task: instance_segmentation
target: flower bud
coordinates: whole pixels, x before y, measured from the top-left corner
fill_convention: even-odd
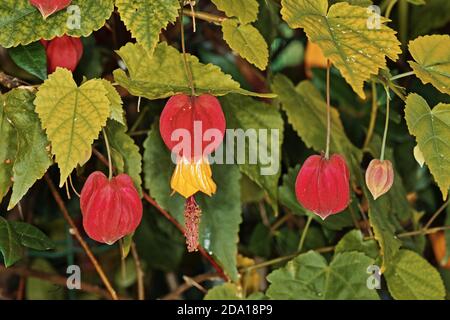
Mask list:
[[[90,238],[103,243],[112,244],[123,237],[134,232],[140,223],[142,216],[143,206],[140,198],[131,178],[125,174],[121,174],[109,180],[103,173],[97,171],[91,174],[88,178],[82,190],[80,200],[80,205],[83,218],[83,225],[84,229]]]
[[[301,168],[297,177],[295,188],[297,199],[302,206],[318,215],[323,219],[327,218],[330,215],[338,213],[344,210],[348,205],[350,200],[349,171],[344,158],[338,154],[334,154],[328,160],[323,156],[315,155],[308,158]]]
[[[73,72],[76,68],[83,54],[83,46],[82,42],[80,38],[76,38],[65,35],[64,36],[55,38],[49,41],[41,40],[41,42],[46,49],[48,74],[52,73],[59,67],[65,68]]]
[[[388,192],[393,185],[394,177],[394,173],[392,163],[388,160],[383,160],[373,159],[369,164],[368,168],[367,168],[365,177],[367,186],[375,200],[382,195]]]
[[[69,6],[72,0],[30,0],[31,5],[35,6],[40,12],[45,20],[47,18],[51,15]]]

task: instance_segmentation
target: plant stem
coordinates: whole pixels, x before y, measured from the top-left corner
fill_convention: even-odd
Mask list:
[[[405,49],[408,39],[408,24],[409,8],[409,4],[407,0],[399,0],[399,5],[398,9],[399,15],[399,36],[402,46],[403,49]]]
[[[109,180],[111,180],[113,176],[112,161],[111,152],[109,143],[107,135],[105,129],[102,129],[104,138],[107,151],[108,160],[109,176],[108,174]]]
[[[390,14],[391,14],[393,8],[397,2],[399,0],[391,0],[388,5],[386,9],[385,16],[388,20],[390,18]]]
[[[303,229],[297,251],[300,252],[302,251],[305,239],[308,232],[309,228],[310,225],[312,220],[312,216],[308,216],[304,229]]]
[[[330,103],[331,105],[330,98],[330,74],[331,64],[330,60],[327,60],[327,66],[326,87],[326,92],[327,112],[327,131],[326,146],[325,159],[329,159],[330,150],[331,132],[331,108]]]
[[[371,86],[372,84],[372,106],[371,110],[370,121],[368,130],[365,141],[364,140],[363,150],[367,148],[371,141],[374,132],[377,116],[378,106],[377,93],[376,82],[372,80]]]
[[[180,16],[180,26],[181,38],[181,42],[183,57],[184,66],[186,74],[188,78],[189,85],[191,89],[192,98],[193,97],[195,97],[195,90],[192,71],[190,68],[188,63],[186,50],[185,41],[184,27],[183,20],[184,13],[183,4],[181,5]]]
[[[102,268],[87,244],[82,237],[75,223],[71,217],[65,205],[63,200],[59,194],[56,188],[48,174],[46,173],[44,177],[57,204],[70,227],[70,232],[78,241],[81,245],[94,267],[104,284],[110,295],[113,300],[118,300],[118,297],[109,280]]]
[[[424,229],[428,229],[434,221],[446,208],[449,204],[450,200],[447,200],[433,215],[430,219],[426,224],[424,227]]]
[[[191,11],[187,11],[186,10],[185,15],[212,23],[219,24],[228,19],[225,17],[219,16],[204,12],[198,11],[193,12]]]
[[[137,280],[138,294],[138,299],[141,300],[145,300],[145,296],[144,277],[145,275],[143,271],[141,262],[138,253],[135,242],[133,241],[132,240],[131,247],[131,251],[135,264]]]
[[[399,79],[413,75],[414,75],[414,71],[410,71],[408,72],[407,72],[394,76],[391,78],[390,77],[390,81],[398,80]]]
[[[390,110],[390,99],[389,88],[385,87],[386,93],[386,116],[384,132],[383,136],[382,147],[381,151],[380,160],[383,161],[384,159],[385,153],[385,149],[388,131],[389,122]]]

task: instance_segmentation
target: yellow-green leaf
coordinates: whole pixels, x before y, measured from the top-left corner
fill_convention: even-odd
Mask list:
[[[260,69],[265,70],[268,64],[269,52],[267,44],[264,38],[256,28],[249,24],[240,24],[234,19],[227,19],[222,24],[222,29],[224,38],[228,45],[242,57],[250,62]]]
[[[374,22],[374,28],[368,28],[368,23],[373,21],[372,13],[365,8],[358,6],[353,6],[343,2],[337,3],[328,8],[328,0],[282,0],[282,8],[281,12],[284,20],[293,28],[303,28],[310,40],[320,46],[324,54],[340,71],[343,76],[361,98],[365,98],[363,87],[365,81],[369,80],[372,75],[378,74],[379,70],[386,67],[386,56],[395,61],[401,52],[400,45],[394,30],[383,24],[390,20],[380,17],[379,30]]]
[[[446,200],[450,184],[450,143],[448,138],[450,135],[450,104],[439,104],[431,110],[428,104],[422,97],[417,94],[410,94],[406,101],[405,116],[410,133],[415,136],[419,147],[423,154],[424,159],[436,181],[443,195]]]
[[[13,170],[13,166],[14,158],[16,154],[17,150],[17,136],[16,132],[11,124],[8,120],[5,113],[4,109],[5,97],[0,94],[0,163],[0,202],[9,190],[12,184]]]
[[[440,91],[450,95],[450,35],[432,35],[417,38],[409,43],[409,49],[411,54],[415,61],[409,61],[410,66],[414,71],[417,77],[425,84],[430,83]]]
[[[133,37],[143,46],[147,48],[152,52],[159,41],[159,35],[162,29],[166,28],[170,22],[175,22],[178,16],[178,11],[180,8],[179,0],[116,0],[115,3],[118,9],[121,18],[124,22],[128,30],[130,30]]]
[[[415,252],[408,250],[400,250],[396,257],[392,262],[392,268],[385,273],[386,278],[389,291],[394,298],[398,300],[443,300],[445,296],[445,288],[438,271],[426,260]]]
[[[228,17],[237,17],[241,23],[245,24],[253,22],[257,19],[259,9],[259,5],[257,0],[211,0],[216,6],[219,10],[224,11]]]
[[[94,31],[99,29],[105,24],[105,20],[109,18],[114,8],[114,0],[73,0],[71,3],[73,9],[62,10],[54,14],[45,20],[37,8],[31,5],[29,0],[2,0],[0,7],[0,45],[7,48],[16,46],[20,44],[25,45],[43,38],[48,40],[58,36],[65,34],[72,36],[88,36]]]
[[[114,77],[117,82],[135,96],[141,96],[150,99],[160,99],[169,97],[179,93],[191,94],[191,90],[189,86],[189,82],[184,67],[182,54],[175,48],[164,43],[158,44],[152,56],[142,45],[129,43],[123,47],[117,52],[126,64],[128,70],[128,74],[123,70],[119,69],[114,71]],[[270,98],[275,96],[271,94],[259,94],[250,92],[241,88],[238,82],[234,81],[231,76],[223,73],[220,68],[212,64],[203,64],[194,56],[188,54],[187,59],[193,73],[196,95],[207,93],[218,96],[221,96],[232,92],[245,95],[249,95]]]
[[[84,163],[91,150],[92,143],[98,136],[99,132],[104,125],[111,112],[108,93],[101,80],[90,80],[78,87],[74,80],[70,71],[59,67],[40,87],[35,99],[36,111],[39,115],[43,126],[52,145],[52,152],[55,156],[61,173],[60,186],[62,186],[73,169],[79,164]]]
[[[24,89],[13,89],[5,95],[5,100],[4,111],[8,119],[16,130],[17,138],[12,140],[17,141],[17,147],[12,149],[17,151],[14,156],[13,171],[13,182],[12,193],[8,208],[9,211],[17,204],[38,179],[42,178],[45,173],[52,163],[51,155],[48,150],[49,143],[40,123],[38,116],[35,112],[33,101],[36,95],[28,90]]]
[[[126,122],[123,107],[123,102],[119,94],[112,84],[107,80],[103,79],[101,80],[104,86],[108,93],[107,96],[110,102],[111,109],[111,113],[109,117],[109,118],[114,120],[125,126],[126,126]]]

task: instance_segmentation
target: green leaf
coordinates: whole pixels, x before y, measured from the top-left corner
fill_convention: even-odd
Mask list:
[[[238,24],[237,20],[233,19],[227,19],[222,24],[223,37],[230,47],[242,57],[260,69],[265,70],[268,64],[269,52],[266,41],[257,29],[251,25]]]
[[[57,36],[61,36],[65,34],[78,37],[82,36],[86,37],[103,26],[113,11],[114,7],[114,0],[72,0],[71,5],[78,6],[80,22],[79,26],[76,25],[77,11],[63,10],[44,20],[37,8],[31,5],[29,0],[3,0],[0,9],[0,24],[2,32],[0,34],[0,45],[7,48],[16,46],[20,44],[25,45],[38,40],[43,39],[49,40]]]
[[[411,39],[417,37],[417,36],[426,34],[433,30],[438,29],[445,26],[450,20],[450,15],[447,13],[450,12],[450,1],[446,0],[427,0],[425,6],[419,6],[410,8],[411,15],[409,20],[414,22],[411,26],[410,35]]]
[[[414,71],[417,77],[425,84],[430,83],[440,91],[450,95],[450,35],[432,35],[417,38],[409,43],[409,50],[415,61],[409,61],[410,66]]]
[[[90,80],[78,87],[73,79],[71,71],[59,67],[40,87],[35,99],[36,111],[39,115],[43,126],[52,145],[52,152],[55,156],[61,172],[60,187],[64,184],[73,169],[78,165],[84,163],[91,152],[92,143],[98,136],[100,130],[106,123],[107,119],[111,113],[110,102],[107,96],[108,92],[101,80]]]
[[[242,221],[240,203],[240,173],[237,166],[231,165],[212,165],[213,178],[218,187],[217,193],[211,197],[200,194],[196,194],[196,199],[202,211],[200,230],[200,243],[207,251],[212,253],[233,281],[237,281],[238,275],[236,267],[237,247],[239,226]],[[165,209],[181,223],[184,224],[183,212],[185,199],[177,194],[171,196],[170,178],[175,168],[171,160],[170,152],[165,146],[160,136],[158,128],[155,124],[144,144],[144,181],[146,187],[161,207]]]
[[[107,125],[105,129],[108,137],[111,148],[116,152],[113,152],[113,158],[114,166],[118,169],[119,173],[126,173],[131,177],[140,195],[142,196],[142,181],[141,177],[142,167],[142,157],[139,148],[131,137],[127,135],[126,128],[122,125],[114,121],[108,121]],[[123,166],[117,165],[118,162],[123,164]]]
[[[279,111],[276,107],[260,102],[248,97],[244,97],[229,94],[221,99],[222,106],[227,120],[227,128],[239,130],[239,133],[251,135],[253,132],[255,137],[253,143],[250,138],[244,150],[236,149],[241,152],[246,151],[241,160],[236,152],[235,157],[241,171],[259,186],[265,190],[269,197],[272,206],[275,212],[277,212],[278,192],[278,181],[281,174],[281,165],[280,161],[281,146],[283,139],[284,122]],[[267,139],[255,138],[263,132],[258,130],[265,130],[267,133]],[[254,155],[257,159],[257,164],[250,164],[249,155]],[[279,144],[275,147],[272,142],[272,135],[276,139],[274,142]],[[239,139],[234,140],[239,144]],[[231,148],[226,148],[228,153]],[[263,151],[267,149],[267,153]]]
[[[324,152],[326,143],[326,104],[320,93],[310,81],[303,81],[295,88],[290,80],[286,77],[282,75],[276,75],[272,85],[272,90],[276,93],[284,111],[286,112],[289,122],[300,137],[308,147],[312,148],[318,152]],[[360,171],[359,163],[362,156],[361,151],[354,146],[347,137],[336,109],[332,108],[331,115],[332,129],[330,149],[332,153],[339,153],[344,155],[349,165],[352,176],[356,176]]]
[[[111,112],[109,119],[110,118],[123,125],[126,126],[126,121],[124,112],[123,107],[123,102],[119,94],[112,84],[108,81],[104,79],[102,79],[102,84],[103,82],[104,87],[108,93],[107,96],[110,102]]]
[[[270,284],[266,294],[272,299],[309,300],[355,300],[359,299],[368,300],[373,300],[378,299],[378,295],[375,290],[368,289],[366,283],[368,277],[367,268],[375,262],[370,258],[359,252],[347,252],[336,254],[329,265],[324,257],[318,253],[313,251],[308,252],[300,255],[288,262],[286,266],[272,272],[267,278]]]
[[[448,141],[450,134],[450,104],[439,104],[431,110],[426,101],[420,96],[416,94],[410,94],[407,98],[406,103],[405,116],[410,133],[415,136],[420,149],[422,151],[425,161],[428,166],[442,193],[444,201],[447,197],[450,184],[450,145]]]
[[[26,247],[37,250],[47,250],[55,248],[55,244],[40,230],[34,226],[30,224],[22,222],[16,221],[10,221],[9,223],[16,233],[18,237],[21,244]]]
[[[13,174],[13,165],[15,156],[17,152],[17,134],[14,128],[8,120],[4,108],[5,101],[6,97],[0,94],[0,164],[0,202],[9,190],[12,184]]]
[[[239,290],[236,284],[230,283],[223,283],[225,284],[218,285],[209,290],[207,294],[205,295],[204,300],[242,300],[241,293],[240,295]]]
[[[14,157],[13,172],[13,190],[8,208],[9,211],[17,204],[37,180],[43,176],[52,163],[51,155],[48,150],[49,143],[40,123],[38,116],[35,112],[35,108],[33,102],[35,95],[27,89],[15,89],[5,94],[5,102],[4,111],[8,119],[14,127],[17,133],[17,152]]]
[[[28,277],[26,283],[26,296],[27,300],[64,300],[64,290],[65,286],[59,286],[52,283],[48,281],[36,278]],[[54,275],[58,274],[52,265],[46,260],[40,258],[33,261],[31,266],[32,270],[43,272]]]
[[[247,24],[253,22],[257,19],[259,9],[259,5],[257,0],[211,0],[216,6],[219,10],[224,11],[228,17],[237,17],[242,24]]]
[[[445,296],[445,288],[441,278],[437,270],[426,260],[415,252],[407,250],[400,250],[392,263],[392,268],[385,273],[389,291],[394,298],[400,300],[443,300]]]
[[[125,25],[135,39],[152,53],[154,49],[159,41],[159,35],[162,29],[165,29],[169,23],[173,23],[177,20],[180,4],[178,0],[116,0],[115,4]]]
[[[35,42],[25,46],[18,46],[14,48],[11,48],[8,52],[13,61],[21,68],[42,80],[45,80],[47,77],[47,58],[44,46],[39,42]]]
[[[295,184],[296,178],[300,169],[300,165],[298,165],[294,168],[289,168],[287,173],[283,177],[283,182],[279,189],[279,202],[284,206],[285,206],[295,214],[298,215],[306,215],[306,210],[301,206],[296,198],[295,191]],[[349,211],[347,210],[339,214],[329,216],[326,220],[322,220],[321,218],[316,215],[312,215],[314,220],[326,228],[332,230],[340,230],[346,227],[352,226],[353,222]]]
[[[335,248],[335,254],[345,252],[349,252],[356,251],[362,253],[371,258],[375,259],[379,256],[379,252],[377,244],[374,240],[364,240],[363,233],[359,230],[352,230],[345,235],[341,239],[337,244]]]
[[[3,254],[4,262],[6,267],[12,266],[12,265],[23,257],[24,251],[17,234],[14,229],[8,221],[2,217],[0,217],[0,250]]]
[[[401,52],[400,43],[395,36],[396,32],[383,24],[390,20],[380,17],[380,28],[368,28],[368,23],[373,20],[372,13],[366,8],[350,5],[345,2],[339,2],[328,8],[328,0],[282,0],[282,16],[291,28],[303,28],[309,39],[320,46],[324,54],[334,65],[361,98],[365,98],[363,87],[365,81],[369,80],[372,75],[378,74],[379,70],[386,68],[386,56],[395,61]]]
[[[128,90],[132,95],[144,97],[151,100],[166,98],[179,93],[191,94],[191,90],[188,84],[189,82],[184,67],[183,56],[177,49],[164,43],[158,44],[153,55],[152,55],[143,47],[138,44],[133,44],[129,43],[123,47],[117,52],[126,64],[128,71],[128,76],[124,71],[119,69],[114,71],[114,78],[120,85]],[[251,95],[261,97],[274,97],[270,94],[259,94],[250,92],[240,88],[239,83],[235,81],[228,75],[223,73],[220,68],[212,64],[203,65],[195,56],[188,55],[187,59],[193,74],[195,88],[198,95],[206,93],[219,96],[234,92],[245,95]]]

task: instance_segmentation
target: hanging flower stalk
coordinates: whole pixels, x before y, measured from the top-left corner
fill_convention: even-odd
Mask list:
[[[185,234],[188,252],[196,251],[199,245],[199,228],[201,209],[195,200],[194,195],[198,192],[202,192],[210,196],[215,193],[217,187],[212,178],[212,173],[208,157],[213,152],[219,147],[223,140],[226,126],[225,118],[219,100],[214,96],[207,94],[196,96],[193,75],[188,64],[186,56],[183,26],[181,22],[181,32],[183,56],[185,69],[192,95],[180,94],[170,97],[160,117],[160,133],[165,144],[172,152],[172,158],[176,163],[176,167],[171,179],[171,187],[173,191],[178,193],[186,199],[184,214],[185,220]]]
[[[327,69],[327,133],[325,154],[312,156],[307,159],[300,170],[296,180],[295,188],[297,200],[307,209],[324,219],[331,215],[341,212],[348,206],[350,199],[350,191],[349,182],[350,174],[345,159],[342,155],[336,154],[330,155],[331,129],[330,83],[330,63],[328,60]]]

